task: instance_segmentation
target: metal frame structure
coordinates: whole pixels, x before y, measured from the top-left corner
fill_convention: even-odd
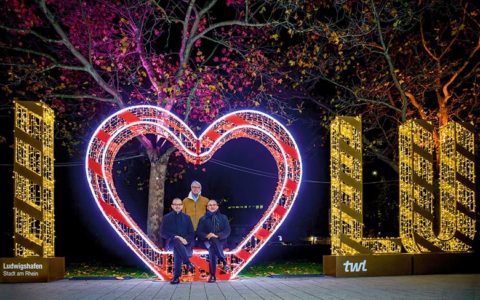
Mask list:
[[[111,226],[140,259],[161,279],[168,280],[173,277],[172,271],[173,253],[158,248],[146,235],[129,215],[117,193],[113,181],[112,169],[117,153],[124,144],[138,135],[155,134],[171,142],[184,156],[187,161],[194,164],[202,164],[208,161],[223,144],[235,138],[247,138],[255,140],[265,146],[275,159],[278,169],[278,177],[277,186],[271,203],[259,221],[236,248],[226,252],[228,262],[231,268],[229,273],[219,272],[218,279],[225,280],[233,278],[240,272],[272,236],[286,218],[294,202],[300,186],[302,175],[302,164],[299,150],[291,134],[276,120],[264,113],[251,110],[243,110],[230,113],[213,122],[199,137],[179,118],[170,112],[158,107],[146,105],[139,105],[123,109],[106,119],[97,129],[90,140],[85,161],[85,170],[91,191],[100,210]],[[185,280],[206,280],[208,270],[208,252],[204,250],[194,250],[192,261],[196,267],[193,275],[183,275]]]

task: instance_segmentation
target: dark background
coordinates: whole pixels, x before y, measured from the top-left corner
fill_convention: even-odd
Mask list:
[[[254,141],[246,139],[238,139],[229,142],[222,147],[207,164],[199,166],[188,166],[182,180],[166,184],[166,212],[173,197],[184,198],[188,194],[191,180],[199,180],[203,187],[202,194],[209,198],[217,199],[221,205],[221,211],[229,217],[233,230],[229,242],[232,248],[251,229],[271,202],[276,183],[276,168],[274,160],[263,146]],[[329,173],[329,145],[328,132],[308,128],[301,120],[288,128],[300,148],[303,164],[303,181],[296,201],[288,217],[269,242],[252,262],[283,260],[305,260],[321,262],[322,256],[331,252],[328,245],[330,196]],[[55,204],[56,256],[66,257],[66,265],[79,262],[113,264],[145,268],[142,262],[135,256],[103,218],[97,208],[86,182],[83,157],[67,157],[60,141],[56,141],[55,194]],[[364,162],[364,236],[376,237],[398,237],[398,175],[388,167],[377,161]],[[0,209],[0,257],[13,257],[13,178],[13,119],[10,111],[0,117],[2,135],[6,136],[7,141],[0,144],[0,180],[1,184]],[[122,149],[116,158],[128,157],[115,167],[121,169],[127,166],[128,170],[120,173],[115,179],[116,188],[122,200],[135,221],[145,230],[146,225],[148,186],[139,187],[137,179],[148,178],[148,170],[145,166],[146,157],[130,154]],[[308,239],[312,235],[320,238],[323,242],[312,246]],[[317,143],[319,134],[325,137],[325,147]],[[233,209],[228,207],[247,205],[256,207],[245,209]],[[478,223],[474,249],[479,248]],[[98,124],[92,124],[92,133]],[[225,162],[231,166],[225,167]]]
[[[182,180],[172,183],[167,181],[165,202],[166,212],[170,207],[171,200],[175,197],[185,198],[188,194],[191,181],[198,180],[203,184],[202,194],[209,198],[217,199],[221,205],[221,211],[229,217],[233,230],[228,246],[233,247],[246,235],[261,216],[271,202],[277,181],[277,173],[275,162],[266,148],[254,141],[242,138],[228,142],[215,154],[211,162],[200,166],[188,166]],[[66,155],[62,148],[61,141],[55,140],[55,204],[56,256],[66,257],[66,263],[95,262],[142,266],[144,265],[130,250],[117,235],[98,210],[86,181],[83,157],[73,158]],[[266,246],[258,256],[259,260],[290,259],[310,259],[320,261],[322,253],[318,253],[319,246],[309,247],[308,237],[312,235],[328,237],[328,218],[329,196],[328,149],[312,149],[308,142],[313,139],[314,132],[302,130],[303,126],[299,124],[288,128],[296,140],[302,154],[304,174],[299,194],[290,214],[271,240],[271,245]],[[148,170],[145,166],[146,157],[131,155],[122,149],[116,158],[128,157],[115,165],[114,174],[117,174],[116,169],[122,170],[115,179],[115,185],[120,196],[130,214],[141,228],[146,229],[148,186],[138,187],[138,179],[149,178]],[[2,194],[0,203],[1,219],[1,257],[9,257],[13,255],[13,178],[13,131],[11,113],[2,118],[2,132],[7,138],[7,142],[0,145],[1,153],[0,165]],[[250,206],[245,209],[232,208],[232,206]],[[279,242],[279,235],[287,245],[282,246]],[[298,246],[305,255],[298,256]],[[322,251],[328,252],[328,246],[324,246]],[[224,163],[234,165],[227,168]],[[91,126],[93,133],[96,124]]]

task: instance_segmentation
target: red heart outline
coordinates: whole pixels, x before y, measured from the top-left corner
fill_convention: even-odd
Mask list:
[[[90,140],[85,161],[85,167],[88,183],[100,211],[117,233],[132,250],[159,278],[166,280],[172,278],[171,270],[172,256],[171,252],[160,249],[148,238],[128,214],[114,187],[112,174],[113,164],[117,153],[124,144],[136,136],[148,133],[158,135],[170,141],[185,157],[188,162],[195,164],[202,164],[208,161],[221,146],[232,139],[243,137],[255,140],[265,146],[276,160],[279,175],[276,190],[271,203],[257,224],[235,249],[226,252],[227,259],[231,267],[231,273],[219,273],[218,279],[231,279],[237,275],[270,239],[286,218],[294,202],[299,189],[302,175],[302,165],[300,153],[294,139],[281,123],[264,113],[252,110],[243,110],[230,113],[216,120],[197,138],[193,131],[179,118],[170,112],[158,107],[146,105],[139,105],[123,109],[107,118],[97,129]],[[207,278],[199,276],[200,270],[208,270],[207,250],[194,250],[192,261],[197,267],[193,280],[201,280]]]

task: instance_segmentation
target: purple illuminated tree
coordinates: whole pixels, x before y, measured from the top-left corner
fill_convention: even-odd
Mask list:
[[[92,129],[89,123],[128,105],[139,104],[153,104],[175,112],[195,129],[214,120],[220,113],[239,107],[261,107],[284,116],[289,103],[285,102],[287,90],[276,76],[276,68],[271,64],[272,36],[284,17],[283,8],[274,1],[213,0],[209,1],[107,1],[40,0],[30,5],[28,1],[9,0],[2,3],[0,28],[2,32],[1,45],[2,52],[1,63],[6,70],[1,79],[3,92],[9,99],[43,100],[54,108],[59,118],[57,134],[63,140],[62,144],[72,155],[80,150]],[[156,138],[141,136],[140,140],[150,163],[148,218],[147,230],[150,238],[157,243],[164,204],[164,189],[169,158],[175,149]]]

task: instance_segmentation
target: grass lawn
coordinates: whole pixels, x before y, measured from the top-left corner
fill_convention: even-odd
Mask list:
[[[103,265],[99,263],[80,263],[76,264],[70,264],[66,267],[66,271],[65,278],[84,277],[117,277],[120,279],[125,277],[140,278],[151,278],[156,276],[149,270],[136,267],[128,267],[113,265]]]
[[[323,269],[322,264],[317,262],[303,261],[275,261],[277,262],[260,263],[252,264],[240,272],[239,277],[249,278],[250,277],[261,277],[273,275],[296,275],[315,274],[319,274],[323,273]]]
[[[239,278],[261,277],[273,275],[294,275],[315,274],[319,274],[323,272],[322,264],[308,261],[277,261],[279,262],[257,263],[246,268],[239,274]],[[80,263],[76,264],[69,264],[66,269],[65,278],[84,277],[118,277],[119,279],[127,277],[136,278],[152,278],[156,276],[149,270],[137,267],[127,267],[112,265],[104,265],[97,263]]]

